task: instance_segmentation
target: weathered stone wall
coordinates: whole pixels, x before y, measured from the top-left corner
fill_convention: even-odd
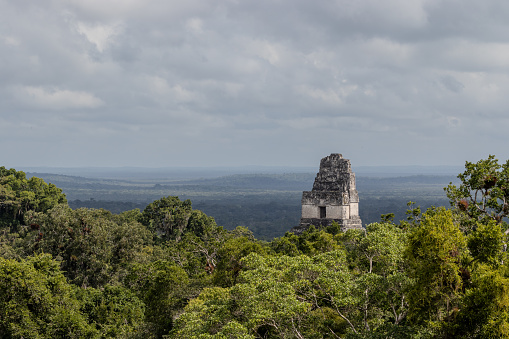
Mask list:
[[[341,154],[334,153],[322,159],[320,163],[320,169],[315,179],[313,186],[312,191],[304,191],[302,198],[302,215],[300,225],[291,230],[295,233],[301,233],[311,225],[318,227],[325,227],[331,225],[334,221],[338,223],[343,230],[354,228],[362,228],[362,223],[360,219],[358,206],[359,200],[358,193],[356,187],[355,175],[351,169],[350,161],[343,158]]]

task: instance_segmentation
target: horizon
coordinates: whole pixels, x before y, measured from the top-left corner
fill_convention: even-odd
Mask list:
[[[319,169],[319,164],[315,167],[269,166],[248,166],[226,167],[169,167],[159,168],[137,167],[77,167],[71,168],[39,167],[28,167],[14,168],[33,176],[46,174],[99,179],[150,179],[159,178],[184,180],[201,178],[205,179],[223,177],[235,175],[310,174],[316,174]],[[464,171],[464,168],[456,166],[352,166],[353,171],[357,177],[396,177],[419,176],[456,176]]]

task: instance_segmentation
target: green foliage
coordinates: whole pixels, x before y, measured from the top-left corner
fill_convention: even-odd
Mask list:
[[[22,246],[26,256],[37,253],[50,253],[60,261],[62,270],[66,271],[66,277],[73,283],[79,286],[88,286],[97,287],[113,281],[120,274],[128,262],[135,261],[142,251],[143,247],[151,243],[151,235],[145,227],[135,221],[127,222],[121,217],[114,217],[109,211],[80,209],[74,211],[64,205],[59,205],[45,213],[30,212],[26,218],[40,225],[40,229],[33,229],[27,228]]]
[[[174,312],[184,307],[186,298],[185,288],[189,282],[186,272],[181,268],[170,262],[163,260],[160,260],[146,264],[133,264],[123,283],[139,297],[146,305],[145,315],[145,319],[151,326],[154,333],[159,337],[169,332],[173,325],[173,320]]]
[[[409,274],[415,280],[415,284],[411,287],[409,295],[410,307],[410,316],[417,322],[428,322],[435,325],[443,321],[451,321],[454,310],[458,308],[465,277],[460,273],[469,271],[465,264],[470,260],[465,236],[461,232],[458,226],[454,224],[452,212],[443,208],[438,209],[431,209],[424,213],[420,225],[412,230],[409,235],[408,247],[406,253],[410,267]]]
[[[184,312],[178,319],[173,333],[174,337],[199,337],[221,336],[227,328],[233,327],[244,337],[282,338],[287,337],[314,337],[318,335],[317,329],[345,331],[347,326],[343,317],[337,313],[351,303],[350,291],[352,287],[344,261],[346,255],[341,252],[331,252],[311,258],[306,256],[291,257],[285,256],[262,256],[253,252],[240,261],[247,267],[240,274],[238,283],[231,287],[207,289],[195,300],[189,303]]]
[[[481,160],[476,163],[466,162],[464,172],[457,176],[462,181],[459,187],[451,184],[445,189],[452,206],[457,208],[466,218],[465,222],[468,228],[475,227],[467,221],[476,221],[487,222],[487,220],[493,220],[502,225],[503,229],[507,228],[504,218],[509,215],[509,160],[505,163],[500,165],[494,155],[489,155],[488,159]]]
[[[241,259],[251,253],[266,254],[265,248],[258,242],[252,240],[245,236],[228,239],[219,250],[218,253],[219,260],[214,273],[214,283],[219,286],[228,287],[235,285],[238,277],[244,267]]]
[[[348,261],[352,270],[357,273],[355,281],[356,290],[359,300],[358,306],[361,310],[363,327],[366,333],[372,333],[391,324],[397,325],[403,322],[407,315],[409,306],[406,300],[406,291],[412,281],[407,272],[407,266],[404,259],[404,253],[407,240],[407,235],[402,229],[391,223],[375,223],[367,225],[366,232],[355,230],[349,230],[342,237],[344,245],[348,251]]]
[[[400,228],[404,229],[405,230],[409,230],[415,227],[419,226],[422,216],[422,210],[420,206],[415,206],[416,203],[412,201],[408,201],[410,202],[407,202],[406,220],[400,222]],[[434,208],[432,205],[431,209]]]
[[[509,279],[499,270],[495,270],[488,266],[482,266],[474,273],[472,280],[472,288],[467,291],[463,301],[462,310],[458,312],[451,331],[455,337],[468,338],[505,338],[509,336]]]
[[[276,257],[263,257],[252,253],[243,260],[249,269],[242,273],[240,283],[232,287],[232,294],[236,296],[236,303],[241,305],[241,311],[245,316],[248,328],[257,333],[271,333],[275,337],[295,336],[300,337],[311,337],[317,335],[316,331],[317,327],[327,328],[330,334],[334,333],[333,328],[339,331],[335,336],[350,331],[356,332],[356,325],[351,315],[357,301],[357,296],[353,293],[355,288],[353,277],[346,264],[346,254],[341,249],[317,255],[312,258],[303,255],[295,257],[282,256]],[[318,323],[314,323],[320,313],[322,320]]]
[[[25,213],[29,211],[44,212],[59,204],[67,204],[66,197],[59,188],[52,184],[46,184],[42,179],[34,177],[27,179],[24,172],[0,167],[0,228],[5,227],[10,227],[13,231],[17,230],[17,226],[23,222]]]
[[[195,299],[191,300],[185,309],[185,311],[176,321],[175,328],[170,335],[171,338],[230,338],[247,339],[254,338],[254,335],[249,335],[246,327],[234,319],[230,311],[231,303],[230,289],[226,288],[214,287],[204,289],[202,293]]]
[[[231,236],[229,232],[211,222],[204,224],[201,228],[201,235],[198,236],[192,232],[186,232],[181,241],[173,240],[167,241],[164,245],[165,252],[171,260],[184,269],[190,277],[202,279],[205,273],[212,273],[217,263],[218,252],[226,240]]]
[[[144,210],[140,216],[139,221],[153,232],[160,238],[164,240],[174,240],[179,241],[187,230],[190,217],[192,213],[191,200],[180,201],[177,197],[170,196],[168,197],[164,197],[149,204]],[[190,226],[199,230],[200,216],[196,217],[197,221]]]
[[[349,247],[351,255],[351,261],[360,260],[358,264],[360,269],[369,273],[386,274],[393,272],[403,265],[403,253],[406,240],[406,234],[392,223],[375,223],[367,225],[366,232],[351,230],[347,232],[348,234],[344,236],[345,242],[345,246]]]
[[[193,210],[188,219],[187,224],[185,228],[185,232],[190,232],[198,237],[203,238],[210,229],[217,226],[213,218],[208,216],[204,213],[198,210]]]
[[[298,236],[288,231],[283,237],[274,239],[271,243],[272,249],[277,253],[293,256],[302,254],[311,255],[311,256],[316,254],[334,250],[339,248],[337,241],[331,233],[329,233],[325,230],[318,230],[313,226],[312,226]],[[329,230],[333,232],[337,229],[333,226]]]
[[[93,338],[97,337],[97,331],[87,323],[86,318],[80,313],[79,304],[73,297],[71,286],[66,281],[59,268],[59,264],[48,255],[40,255],[21,262],[0,258],[0,337],[5,338]]]
[[[271,243],[271,248],[277,253],[286,255],[291,256],[296,256],[302,253],[301,252],[298,247],[299,241],[299,237],[288,231],[283,237],[274,239]]]
[[[139,331],[144,324],[144,312],[145,305],[135,296],[133,292],[122,286],[107,285],[101,289],[88,288],[86,289],[76,288],[77,298],[81,304],[80,308],[83,314],[87,316],[88,322],[94,324],[101,338],[124,338]]]
[[[506,252],[503,251],[506,238],[505,234],[501,230],[499,226],[492,219],[486,223],[488,224],[477,223],[478,225],[475,230],[469,234],[467,243],[471,254],[475,260],[481,263],[489,264],[496,267],[503,263],[503,258],[506,257]]]
[[[387,214],[382,214],[381,217],[381,222],[389,223],[393,223],[394,221],[395,216],[394,213],[389,213]]]

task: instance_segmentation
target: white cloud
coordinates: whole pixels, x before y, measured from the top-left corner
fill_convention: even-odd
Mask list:
[[[342,84],[332,88],[315,88],[308,86],[303,85],[296,87],[296,92],[301,95],[307,96],[319,102],[338,108],[345,103],[345,99],[356,92],[358,89],[358,85]]]
[[[260,40],[256,40],[250,41],[244,46],[246,50],[250,54],[258,56],[263,59],[267,60],[271,65],[277,65],[281,60],[281,56],[284,52],[283,47],[278,44],[274,43],[264,40]]]
[[[72,109],[79,108],[96,108],[102,106],[104,102],[92,94],[84,91],[76,91],[64,90],[53,88],[47,88],[28,86],[22,86],[17,92],[18,99],[22,102],[38,108],[54,110]]]
[[[191,18],[187,20],[186,24],[186,28],[190,31],[196,34],[201,34],[203,31],[203,21],[199,18]]]
[[[82,22],[77,23],[78,32],[86,36],[89,41],[94,44],[99,52],[103,52],[109,45],[113,43],[114,37],[122,31],[122,25],[118,23],[116,24],[99,24],[97,23],[93,24]]]
[[[167,80],[162,78],[158,76],[146,76],[147,87],[149,90],[149,94],[151,94],[155,101],[164,104],[175,104],[195,101],[198,99],[196,94],[186,88],[186,85],[182,84],[176,84],[172,85],[168,84]]]
[[[381,65],[393,65],[397,67],[404,67],[412,57],[413,51],[413,46],[409,44],[405,44],[384,38],[374,37],[361,43],[358,48],[359,56],[362,60],[367,59],[369,63]]]
[[[4,44],[11,46],[18,46],[20,45],[20,41],[16,38],[12,36],[5,36],[0,38],[6,43]]]

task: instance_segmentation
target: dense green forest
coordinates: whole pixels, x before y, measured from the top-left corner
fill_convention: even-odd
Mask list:
[[[390,210],[361,230],[340,231],[339,224],[323,229],[312,228],[298,236],[289,232],[270,240],[258,240],[247,227],[227,229],[217,225],[215,219],[192,207],[191,200],[168,196],[154,200],[143,208],[114,213],[104,209],[71,208],[62,189],[35,176],[28,178],[24,172],[0,166],[0,338],[494,338],[509,337],[509,261],[506,250],[509,207],[509,161],[501,165],[491,156],[476,163],[467,162],[457,184],[447,185],[444,194],[450,202],[450,208],[440,207],[420,208],[413,203],[405,204],[406,218],[400,222]]]

